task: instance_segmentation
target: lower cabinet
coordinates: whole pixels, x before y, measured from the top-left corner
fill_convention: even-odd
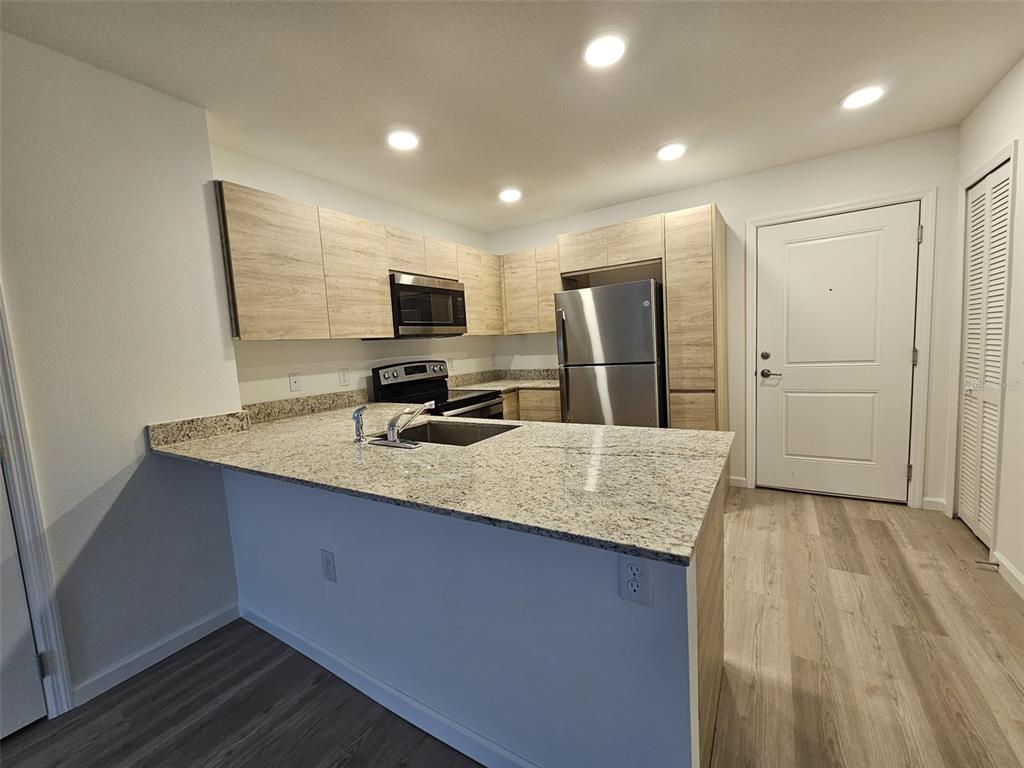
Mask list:
[[[519,416],[522,421],[534,421],[561,422],[560,392],[556,390],[536,390],[524,389],[519,391]]]
[[[716,392],[671,392],[669,396],[670,426],[674,428],[705,430],[725,429],[725,426],[719,427],[717,421]]]
[[[507,420],[520,420],[519,394],[518,391],[505,392],[502,397],[503,403],[503,418]]]

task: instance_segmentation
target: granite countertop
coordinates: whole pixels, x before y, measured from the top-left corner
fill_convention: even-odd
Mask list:
[[[151,447],[154,452],[494,525],[654,559],[687,564],[732,443],[733,433],[533,422],[502,422],[522,426],[466,447],[426,443],[414,451],[353,444],[352,407],[253,425],[240,431]],[[388,417],[404,406],[377,402],[370,405],[364,419],[368,436],[383,431]],[[445,419],[421,416],[417,421]]]
[[[559,383],[557,379],[499,379],[471,384],[461,385],[454,388],[462,390],[499,390],[503,393],[523,389],[559,390]]]

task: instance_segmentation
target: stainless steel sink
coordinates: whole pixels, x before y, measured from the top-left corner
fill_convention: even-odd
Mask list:
[[[404,429],[401,434],[403,440],[461,446],[467,446],[509,431],[516,429],[521,425],[489,424],[468,423],[454,420],[450,421],[430,421]]]

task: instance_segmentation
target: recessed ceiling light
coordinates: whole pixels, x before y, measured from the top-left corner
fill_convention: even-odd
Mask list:
[[[856,90],[845,97],[842,102],[842,107],[847,110],[852,110],[862,108],[871,104],[879,100],[884,95],[885,91],[883,87],[878,85],[873,85]]]
[[[678,143],[669,143],[659,148],[657,152],[658,159],[664,161],[671,161],[682,157],[686,150],[685,145]]]
[[[387,135],[387,143],[394,149],[400,151],[409,151],[415,149],[419,144],[419,138],[414,132],[404,130],[392,130]]]
[[[597,68],[603,68],[613,65],[621,59],[626,49],[626,41],[618,35],[602,35],[591,40],[587,45],[584,52],[584,59],[589,66]]]
[[[499,199],[505,203],[517,203],[522,197],[522,192],[520,189],[513,187],[509,187],[501,190],[499,194]]]

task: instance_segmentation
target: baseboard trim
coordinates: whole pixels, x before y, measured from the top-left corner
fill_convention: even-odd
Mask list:
[[[205,615],[194,622],[131,655],[124,658],[93,675],[74,687],[74,696],[75,706],[80,706],[96,696],[104,692],[231,622],[239,616],[237,604],[232,604]]]
[[[1004,578],[1019,595],[1024,599],[1024,576],[1007,558],[997,551],[992,551],[992,557],[999,565],[999,571]]]
[[[300,634],[240,604],[239,611],[241,617],[267,632],[328,670],[389,710],[448,745],[477,761],[493,768],[540,768],[537,764],[483,735],[467,727],[389,684],[356,665]]]
[[[930,511],[940,511],[945,513],[947,510],[946,499],[939,497],[926,497],[928,496],[922,498],[922,509]]]
[[[740,487],[744,488],[747,487],[747,481],[746,477],[740,476],[730,476],[730,487]]]

